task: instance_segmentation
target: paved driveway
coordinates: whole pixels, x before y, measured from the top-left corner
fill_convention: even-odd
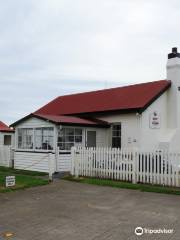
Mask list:
[[[53,239],[64,240],[103,240],[152,239],[180,239],[180,197],[171,195],[160,194],[139,192],[139,191],[96,186],[59,180],[50,185],[33,188],[26,190],[5,194],[0,194],[0,239],[4,239],[1,234],[6,231],[14,232],[15,236],[9,239],[34,240],[49,240]],[[174,229],[174,234],[144,234],[141,236],[135,236],[134,229],[139,226],[151,229]]]

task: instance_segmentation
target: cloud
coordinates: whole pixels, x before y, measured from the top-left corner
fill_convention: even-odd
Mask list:
[[[131,0],[124,1],[114,0],[75,0],[37,0],[17,0],[15,1],[8,0],[0,2],[0,87],[0,119],[8,123],[10,123],[32,112],[57,96],[70,93],[124,85],[131,83],[145,82],[166,78],[165,66],[168,53],[172,47],[179,46],[180,34],[176,25],[180,20],[180,4],[178,0],[161,0],[157,1]]]

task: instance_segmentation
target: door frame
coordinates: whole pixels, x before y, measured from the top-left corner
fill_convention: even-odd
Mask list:
[[[85,147],[87,147],[87,132],[90,131],[96,132],[96,148],[97,146],[97,129],[93,128],[89,128],[88,130],[86,127],[85,132]]]

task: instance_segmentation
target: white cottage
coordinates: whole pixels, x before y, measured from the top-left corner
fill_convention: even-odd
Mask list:
[[[4,123],[0,121],[0,166],[12,167],[11,166],[13,165],[12,158],[12,150],[14,146],[14,130],[10,128]]]
[[[13,129],[8,127],[6,124],[1,121],[0,122],[0,144],[1,148],[3,146],[14,146],[14,131]]]
[[[27,116],[12,124],[15,129],[15,167],[19,168],[43,171],[48,171],[48,161],[50,153],[56,164],[54,171],[69,171],[71,166],[71,158],[70,151],[72,146],[101,147],[110,147],[147,150],[165,149],[179,151],[180,133],[180,55],[177,51],[177,48],[173,48],[172,53],[168,54],[167,71],[167,75],[166,80],[157,81],[127,86],[96,91],[75,94],[58,97],[35,112]]]

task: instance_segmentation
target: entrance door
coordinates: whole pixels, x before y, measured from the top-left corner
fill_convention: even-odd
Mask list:
[[[86,135],[86,147],[96,147],[96,131],[91,130],[87,130]]]

